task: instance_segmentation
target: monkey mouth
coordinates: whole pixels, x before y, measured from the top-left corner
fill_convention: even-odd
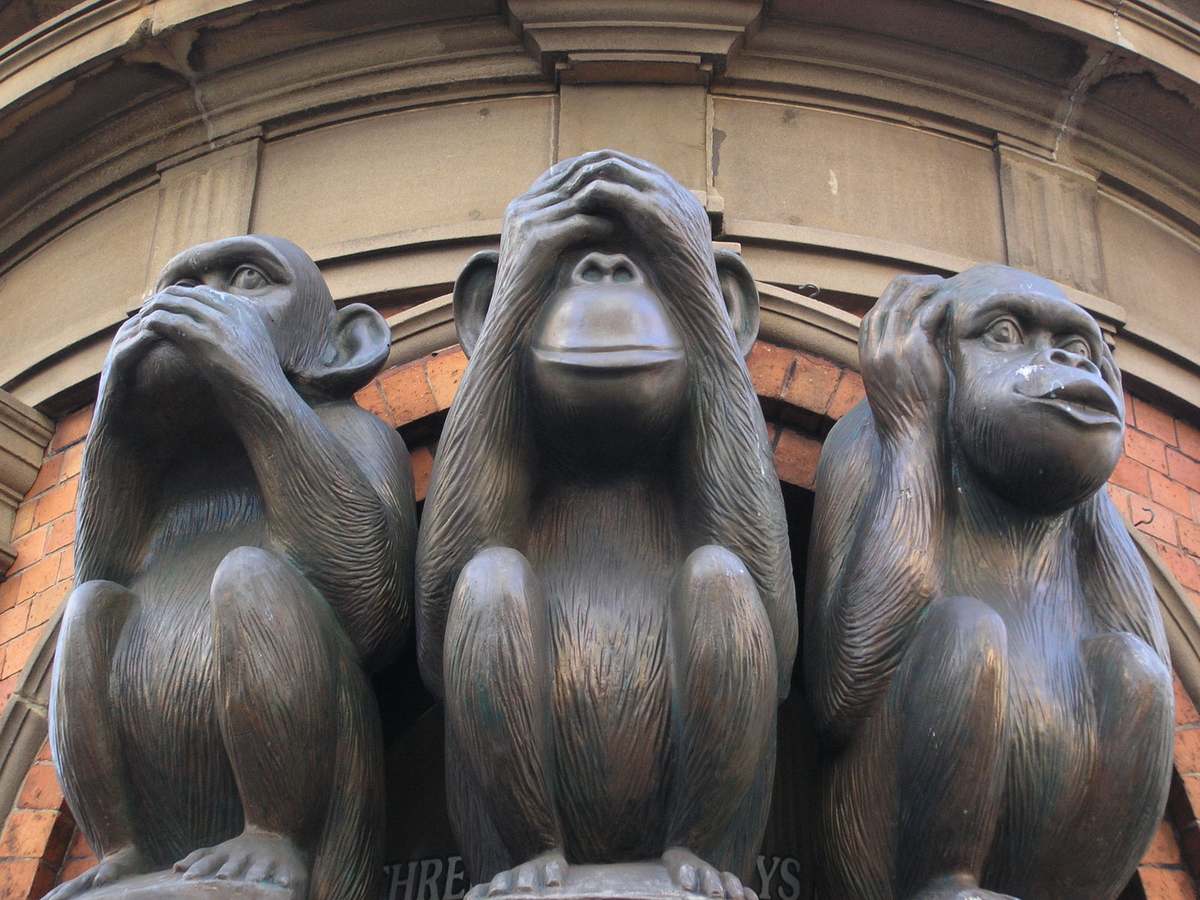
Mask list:
[[[542,362],[570,368],[602,371],[607,374],[657,368],[678,362],[684,356],[680,348],[639,345],[557,348],[536,347],[532,350]]]
[[[1080,379],[1066,384],[1055,383],[1044,391],[1031,398],[1062,411],[1078,421],[1091,425],[1120,424],[1121,416],[1117,404],[1110,391],[1103,386],[1092,381]]]

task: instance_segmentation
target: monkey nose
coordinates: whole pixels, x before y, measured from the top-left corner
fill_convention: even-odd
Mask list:
[[[571,280],[573,284],[582,284],[606,282],[643,284],[642,274],[635,264],[624,254],[605,254],[592,251],[582,258],[572,272]]]
[[[1099,375],[1099,369],[1092,361],[1085,356],[1071,352],[1063,348],[1049,348],[1039,353],[1035,362],[1042,364],[1054,364],[1083,370],[1094,375]]]

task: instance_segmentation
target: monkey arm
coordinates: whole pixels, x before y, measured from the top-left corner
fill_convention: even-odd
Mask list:
[[[1098,633],[1128,632],[1135,635],[1150,646],[1165,664],[1169,659],[1166,637],[1161,618],[1156,612],[1158,602],[1142,561],[1124,523],[1105,490],[1101,490],[1079,508],[1075,523],[1076,545],[1078,549],[1078,570],[1085,596]]]
[[[407,632],[412,607],[411,564],[416,530],[410,459],[399,437],[382,422],[346,400],[310,407],[279,372],[277,378],[267,378],[223,395],[222,406],[245,446],[264,498],[271,541],[303,572],[335,609],[369,669],[378,668],[397,649]]]
[[[831,554],[810,583],[817,588],[807,637],[809,688],[820,728],[837,741],[846,739],[886,688],[910,640],[917,615],[939,594],[944,555],[943,532],[948,477],[942,440],[949,375],[935,341],[948,310],[947,299],[936,294],[941,278],[900,276],[863,320],[860,338],[860,358],[869,406],[861,403],[834,431],[823,452],[818,494],[847,490],[839,480],[844,476],[853,500],[846,504],[823,502],[813,546],[818,555]]]
[[[105,363],[92,422],[82,462],[78,515],[76,584],[82,584],[99,578],[127,585],[144,557],[153,503],[159,487],[158,467],[147,458],[145,444],[138,440],[143,430],[128,403],[131,372],[155,341],[141,329],[140,314],[131,317],[119,328]]]
[[[114,432],[115,428],[104,420],[102,407],[98,406],[91,434],[84,454],[80,484],[76,571],[76,582],[80,584],[97,579],[128,585],[144,555],[153,498],[157,492],[158,479],[146,461],[138,457],[138,448],[133,442]]]
[[[845,740],[870,711],[886,688],[912,638],[913,629],[921,612],[940,592],[944,496],[938,454],[930,446],[930,436],[917,434],[880,448],[879,467],[868,488],[860,510],[851,523],[826,522],[816,536],[814,548],[839,541],[830,531],[840,530],[845,564],[823,595],[815,598],[807,634],[809,689],[820,730],[836,740]]]

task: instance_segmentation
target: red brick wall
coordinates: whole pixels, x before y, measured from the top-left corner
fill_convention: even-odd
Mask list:
[[[90,421],[90,407],[60,421],[39,477],[19,509],[14,534],[19,554],[0,590],[0,696],[6,703],[43,627],[70,589],[73,575],[74,509],[83,440]],[[1135,398],[1127,398],[1127,449],[1109,486],[1121,512],[1152,538],[1164,561],[1200,605],[1200,431]],[[822,359],[759,342],[749,360],[751,374],[772,424],[768,427],[781,479],[811,489],[822,436],[862,395],[862,380],[853,372]],[[63,876],[71,877],[94,863],[63,801],[45,747],[31,768],[16,804],[0,834],[0,900],[37,900]],[[1176,684],[1179,701],[1175,780],[1169,812],[1141,866],[1130,896],[1159,900],[1200,900],[1192,876],[1200,870],[1200,714]],[[436,427],[422,428],[421,420],[434,420],[449,407],[467,362],[456,348],[384,372],[357,396],[361,404],[416,439],[412,451],[419,500],[424,497],[432,465]]]

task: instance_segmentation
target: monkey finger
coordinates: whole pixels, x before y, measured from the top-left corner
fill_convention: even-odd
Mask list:
[[[624,214],[627,220],[629,212],[640,209],[649,211],[652,207],[646,201],[646,195],[637,189],[626,184],[608,180],[596,180],[590,182],[580,189],[574,196],[581,209],[588,212],[609,211],[618,211]]]
[[[539,236],[532,242],[540,251],[546,249],[555,252],[586,240],[603,240],[611,236],[617,227],[611,219],[576,211],[566,215],[557,212],[554,216],[547,216],[531,229],[530,234]]]
[[[1097,365],[1105,381],[1112,387],[1119,391],[1121,390],[1121,378],[1120,371],[1116,364],[1112,349],[1102,340],[1100,356],[1097,361]]]
[[[150,332],[173,343],[181,341],[186,342],[202,333],[198,320],[184,314],[157,310],[146,318],[146,329]]]
[[[472,887],[463,900],[483,900],[486,894],[486,885],[480,884]]]
[[[905,288],[897,297],[892,307],[896,314],[896,326],[907,333],[919,319],[922,310],[943,280],[938,276],[909,276],[909,281]]]
[[[593,151],[558,162],[551,167],[534,181],[528,194],[540,189],[557,190],[561,188],[562,183],[581,167],[602,155],[604,151]]]
[[[558,189],[537,195],[523,197],[510,203],[505,215],[507,220],[513,220],[520,221],[543,210],[561,203],[568,199],[568,195]]]
[[[759,900],[759,896],[754,890],[749,887],[744,887],[743,895],[745,900]]]
[[[633,167],[621,160],[613,158],[605,158],[581,168],[562,188],[563,192],[572,195],[578,192],[586,185],[601,180],[623,184],[641,191],[650,190],[654,185],[654,180],[646,173]]]
[[[176,297],[181,298],[188,298],[211,308],[223,310],[228,303],[229,294],[217,290],[207,285],[184,286],[180,285],[170,285],[162,290],[146,304],[148,308],[160,298]]]
[[[927,297],[924,306],[919,310],[918,323],[921,328],[931,339],[935,337],[948,319],[951,300],[950,294],[938,293],[935,285],[934,291]]]
[[[212,318],[212,307],[195,298],[178,295],[168,295],[161,293],[148,301],[142,312],[142,323],[148,323],[155,314],[164,312],[183,316],[197,322],[204,318]]]
[[[657,173],[660,170],[655,165],[645,160],[640,159],[618,150],[609,149],[604,151],[595,151],[601,153],[613,158],[619,159],[634,168],[639,169],[651,174]]]

